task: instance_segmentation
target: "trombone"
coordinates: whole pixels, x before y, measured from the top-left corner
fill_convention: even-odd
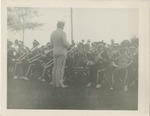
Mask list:
[[[29,51],[20,56],[17,60],[17,61],[21,61],[32,52],[39,46],[37,46],[33,48]]]
[[[49,67],[54,63],[54,59],[53,59],[49,61],[44,65],[44,69]],[[67,51],[67,54],[72,51],[75,47],[74,45],[70,50]]]
[[[53,61],[55,60],[53,59],[49,61],[44,65],[44,68],[48,68],[50,66],[54,63]]]
[[[52,59],[49,61],[43,66],[44,68],[42,75],[42,77],[43,77],[47,68],[51,66],[54,62],[54,59]],[[75,46],[74,46],[69,50],[68,49],[67,54],[75,48]]]
[[[41,53],[37,54],[37,55],[32,57],[29,59],[28,60],[29,63],[31,63],[37,60],[41,57],[43,53]],[[53,49],[49,49],[51,50],[45,51],[46,54],[52,51],[53,51]]]

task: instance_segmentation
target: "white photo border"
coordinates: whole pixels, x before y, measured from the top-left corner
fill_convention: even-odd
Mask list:
[[[145,1],[146,2],[138,1],[133,2],[121,1],[95,1],[85,0],[79,1],[59,0],[61,1],[47,0],[2,0],[2,33],[1,44],[2,48],[1,57],[1,70],[1,91],[2,95],[1,102],[1,114],[5,116],[13,116],[11,115],[18,116],[28,115],[45,116],[53,115],[55,116],[64,115],[64,116],[68,115],[77,116],[75,115],[81,116],[85,116],[83,115],[90,116],[88,115],[101,116],[107,116],[111,115],[118,116],[148,116],[149,112],[149,63],[150,65],[149,58],[150,60],[149,53],[150,48],[149,50],[150,43],[149,39],[150,35],[149,24],[149,19],[150,11],[149,9],[150,5]],[[70,7],[91,8],[135,8],[139,9],[139,78],[138,99],[138,110],[132,111],[109,110],[17,110],[7,109],[7,56],[7,7],[39,7],[43,8],[48,7],[56,7],[56,8]]]

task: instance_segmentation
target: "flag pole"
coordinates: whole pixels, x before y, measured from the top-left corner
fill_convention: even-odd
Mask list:
[[[72,11],[72,7],[70,10],[70,14],[71,18],[70,16],[71,22],[71,42],[73,45],[73,20],[72,13],[73,15]]]

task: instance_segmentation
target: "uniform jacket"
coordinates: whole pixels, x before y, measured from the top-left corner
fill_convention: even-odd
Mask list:
[[[68,49],[70,45],[66,38],[66,34],[62,29],[58,29],[52,32],[50,40],[51,40],[51,43],[54,49],[53,51],[53,55],[56,56],[66,55],[67,53],[67,49]]]

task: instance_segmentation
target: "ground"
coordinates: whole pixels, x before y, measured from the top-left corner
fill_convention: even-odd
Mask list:
[[[138,102],[138,97],[137,86],[133,88],[126,92],[124,92],[122,87],[121,86],[113,90],[110,90],[107,85],[108,84],[103,84],[103,86],[99,89],[97,89],[93,87],[87,88],[84,86],[71,86],[67,88],[55,88],[51,86],[50,87],[48,82],[41,82],[37,80],[33,80],[27,81],[19,79],[13,80],[15,79],[10,78],[9,80],[8,78],[7,104],[7,108],[10,109],[48,109],[46,110],[53,109],[66,109],[77,110],[75,109],[82,110],[137,110]]]

